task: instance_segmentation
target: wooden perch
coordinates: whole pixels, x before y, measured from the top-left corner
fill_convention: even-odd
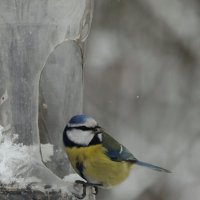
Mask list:
[[[1,186],[0,189],[0,199],[3,200],[34,200],[32,199],[37,200],[69,200],[73,199],[72,195],[64,194],[60,191],[51,190],[47,190],[44,192],[43,192],[39,190],[34,190],[28,187],[26,188],[20,189],[13,186]]]
[[[3,200],[47,200],[72,200],[79,199],[74,195],[72,194],[65,191],[65,192],[60,189],[52,189],[51,186],[45,186],[42,188],[38,189],[28,186],[25,188],[19,188],[18,186],[14,185],[6,185],[1,184],[0,187],[0,199]],[[90,191],[89,194],[83,199],[95,200],[95,195],[93,195]]]

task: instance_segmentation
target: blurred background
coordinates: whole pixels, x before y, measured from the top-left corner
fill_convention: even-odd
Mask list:
[[[113,136],[126,146],[139,159],[159,165],[174,172],[170,174],[165,174],[142,168],[136,167],[125,182],[119,186],[110,190],[101,190],[97,199],[134,200],[186,200],[190,199],[199,200],[200,194],[200,70],[199,66],[200,60],[200,1],[196,0],[112,0],[96,0],[92,27],[88,42],[85,69],[84,112],[92,116]]]

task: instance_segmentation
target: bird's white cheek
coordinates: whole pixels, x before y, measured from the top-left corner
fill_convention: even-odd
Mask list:
[[[102,141],[102,134],[101,133],[97,135],[101,143]]]
[[[68,131],[67,134],[68,138],[73,142],[76,144],[84,145],[88,145],[92,139],[94,135],[90,132],[92,131],[84,131],[75,129],[75,130]]]

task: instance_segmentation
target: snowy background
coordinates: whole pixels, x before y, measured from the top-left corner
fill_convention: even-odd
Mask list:
[[[97,199],[134,200],[186,200],[191,199],[198,200],[200,195],[200,94],[200,52],[200,2],[196,0],[167,0],[101,0],[95,2],[95,7],[92,27],[87,47],[87,57],[85,71],[84,107],[86,113],[92,116],[112,135],[130,149],[137,158],[159,165],[174,172],[170,175],[139,168],[132,171],[128,180],[116,188],[106,191],[102,191]]]

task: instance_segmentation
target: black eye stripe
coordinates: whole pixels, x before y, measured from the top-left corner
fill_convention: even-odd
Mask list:
[[[93,131],[97,129],[98,127],[99,129],[99,126],[91,127],[82,126],[74,127],[69,127],[68,125],[67,130],[73,130],[74,129],[86,131]]]

